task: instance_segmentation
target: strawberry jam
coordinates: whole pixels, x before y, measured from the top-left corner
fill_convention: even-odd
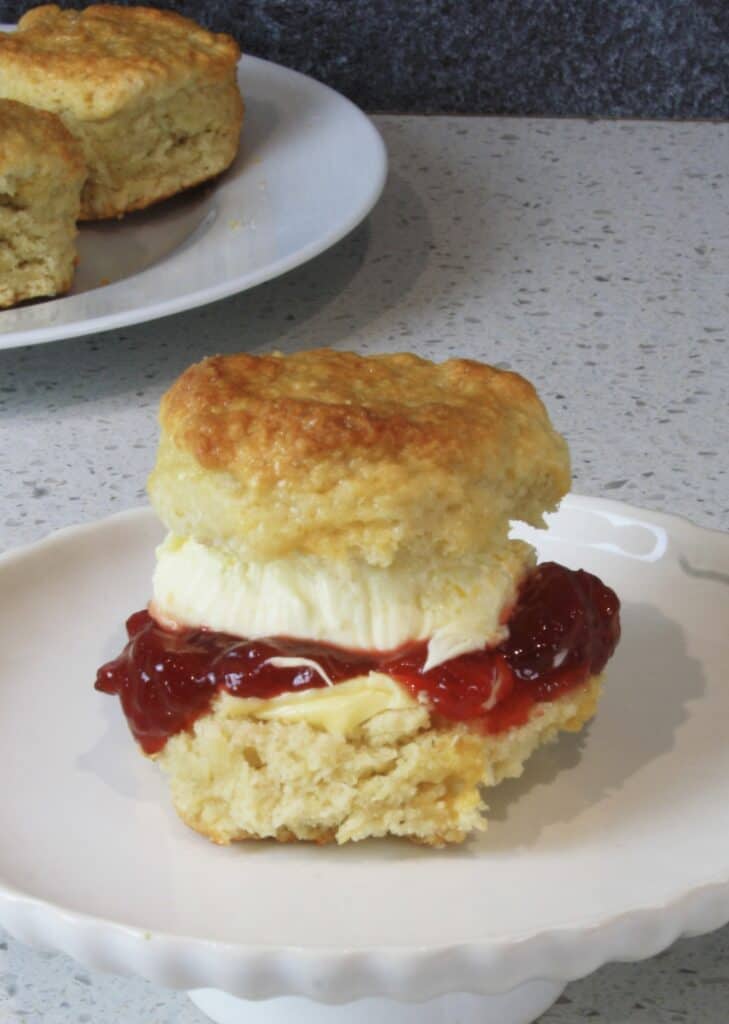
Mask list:
[[[210,710],[214,696],[223,689],[236,696],[269,699],[284,693],[328,686],[322,675],[311,666],[276,667],[269,660],[276,657],[314,659],[334,684],[373,671],[385,672],[403,684],[415,697],[426,701],[436,719],[468,722],[485,733],[495,733],[525,722],[535,702],[552,700],[602,671],[620,636],[618,597],[596,577],[582,570],[573,571],[554,563],[544,563],[525,579],[508,623],[509,636],[501,645],[460,655],[426,672],[427,643],[419,642],[388,652],[355,651],[320,643],[284,638],[250,640],[203,629],[166,630],[145,611],[134,613],[127,622],[129,641],[120,655],[97,671],[96,690],[118,695],[134,736],[147,754],[161,751],[169,737],[192,726],[198,717]]]

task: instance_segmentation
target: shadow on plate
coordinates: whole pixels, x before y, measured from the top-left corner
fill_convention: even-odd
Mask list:
[[[79,227],[78,245],[79,264],[70,295],[78,295],[133,276],[164,260],[174,253],[182,250],[199,236],[214,219],[214,210],[210,202],[217,182],[207,182],[180,195],[145,209],[128,214],[121,220],[112,219],[82,223]]]

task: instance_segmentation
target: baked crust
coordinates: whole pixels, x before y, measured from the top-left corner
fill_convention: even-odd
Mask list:
[[[244,107],[237,85],[236,64],[241,52],[232,37],[209,32],[179,14],[142,7],[93,5],[80,12],[46,5],[27,12],[15,33],[0,33],[0,95],[58,114],[81,145],[89,174],[82,196],[81,220],[117,217],[131,210],[140,209],[215,176],[230,166],[237,152]]]
[[[11,86],[19,92],[27,91],[34,100],[43,99],[38,105],[59,112],[69,113],[79,120],[101,120],[111,117],[130,103],[151,91],[173,90],[196,78],[227,80],[241,55],[237,43],[229,35],[211,33],[177,13],[145,7],[130,7],[100,4],[78,11],[47,4],[31,9],[19,20],[17,32],[0,34],[0,87],[4,95]]]
[[[161,443],[148,490],[159,515],[173,532],[205,542],[233,547],[246,557],[273,558],[297,551],[339,558],[359,556],[376,565],[389,565],[399,553],[459,556],[503,544],[512,518],[540,525],[543,511],[553,509],[570,485],[567,444],[553,429],[533,386],[521,377],[471,360],[453,359],[439,365],[410,354],[367,356],[320,349],[291,354],[215,356],[189,368],[165,395],[161,407]]]

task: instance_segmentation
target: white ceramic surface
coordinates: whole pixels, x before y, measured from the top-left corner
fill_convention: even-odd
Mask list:
[[[89,967],[142,975],[168,987],[214,988],[252,999],[296,994],[331,1003],[380,994],[411,1001],[453,992],[500,993],[535,977],[563,981],[586,974],[607,960],[649,957],[681,935],[711,930],[729,920],[729,748],[725,741],[729,694],[725,681],[729,611],[729,536],[698,529],[681,520],[607,501],[570,497],[537,540],[541,556],[596,571],[621,594],[625,629],[596,721],[582,737],[567,737],[534,757],[521,780],[505,783],[492,795],[489,833],[452,851],[432,852],[397,842],[371,842],[340,848],[256,844],[217,849],[177,821],[155,766],[138,756],[115,700],[92,691],[95,668],[122,645],[124,617],[147,601],[154,546],[162,533],[150,510],[137,510],[61,533],[0,559],[0,734],[5,784],[0,791],[0,924],[22,941],[66,951]]]
[[[83,335],[173,314],[242,291],[302,264],[337,242],[362,220],[377,201],[385,181],[388,161],[382,140],[368,118],[344,97],[306,76],[254,57],[244,57],[239,67],[239,83],[247,105],[240,152],[232,168],[217,181],[121,220],[80,225],[79,266],[70,295],[0,311],[0,349]]]
[[[458,993],[440,996],[425,1002],[407,1003],[381,998],[365,998],[342,1005],[329,1005],[298,997],[283,997],[257,1002],[238,999],[216,990],[198,990],[188,993],[194,1004],[216,1024],[328,1024],[530,1024],[558,999],[565,986],[561,983],[537,980],[526,983],[507,993],[488,996]]]

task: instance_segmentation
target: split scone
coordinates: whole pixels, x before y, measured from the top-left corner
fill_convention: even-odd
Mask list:
[[[171,12],[142,7],[93,5],[80,12],[50,4],[31,9],[21,18],[16,33],[0,33],[0,97],[17,100],[57,114],[80,143],[89,170],[82,196],[81,219],[111,218],[144,207],[216,175],[228,167],[237,153],[243,110],[235,71],[240,52],[232,37],[208,32],[190,20]]]
[[[60,294],[68,290],[71,285],[76,263],[75,243],[81,191],[87,173],[79,146],[57,117],[16,102],[0,100],[0,307],[8,307],[27,299]]]
[[[136,740],[169,776],[175,807],[184,821],[219,844],[247,838],[341,842],[391,834],[434,846],[461,841],[472,831],[484,828],[482,789],[519,774],[531,752],[562,730],[578,730],[595,712],[602,670],[619,637],[619,600],[595,576],[549,563],[536,567],[533,549],[508,537],[511,519],[542,525],[542,511],[554,508],[570,484],[568,453],[531,385],[515,374],[458,358],[438,365],[409,354],[364,357],[348,352],[316,350],[289,355],[213,357],[189,368],[162,399],[160,452],[148,485],[152,502],[171,533],[158,550],[152,602],[128,620],[129,642],[119,657],[98,670],[97,690],[118,694]]]

